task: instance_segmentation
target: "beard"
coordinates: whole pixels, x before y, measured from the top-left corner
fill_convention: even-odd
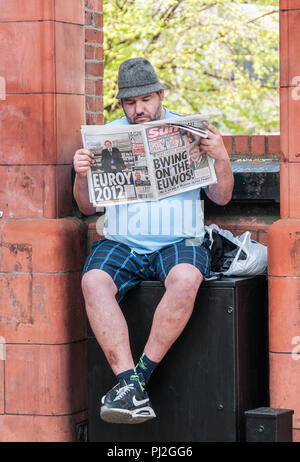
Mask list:
[[[125,114],[130,124],[134,124],[143,123],[138,121],[139,118],[147,118],[147,122],[159,120],[162,118],[163,110],[162,104],[160,99],[158,104],[156,108],[155,108],[150,112],[145,112],[137,114],[133,116],[132,116],[123,108]]]

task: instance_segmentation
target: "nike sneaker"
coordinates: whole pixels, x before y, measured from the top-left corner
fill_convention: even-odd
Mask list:
[[[153,409],[148,394],[140,382],[132,383],[128,383],[124,380],[122,380],[114,387],[102,398],[101,403],[100,417],[106,422],[132,424],[141,423],[147,421],[156,417],[155,413]]]

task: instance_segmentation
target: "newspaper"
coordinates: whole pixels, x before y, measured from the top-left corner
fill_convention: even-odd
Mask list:
[[[202,137],[207,138],[208,130],[203,124],[203,120],[208,120],[208,116],[200,115],[184,116],[140,124],[124,125],[82,125],[81,130],[84,148],[94,152],[94,163],[87,175],[90,202],[96,207],[130,202],[155,201],[182,192],[209,185],[217,182],[213,161],[198,145]]]

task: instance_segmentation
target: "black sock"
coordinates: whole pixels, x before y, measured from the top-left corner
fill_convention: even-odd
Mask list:
[[[137,374],[142,373],[145,381],[146,385],[148,384],[152,373],[156,367],[159,363],[155,362],[151,360],[143,353],[143,354],[139,360],[135,368],[135,370]]]
[[[141,383],[138,375],[135,370],[136,369],[130,369],[121,373],[116,376],[118,381],[122,380],[121,379],[125,380],[127,384],[134,383],[132,384],[136,384],[138,383],[143,390],[143,388],[142,383]]]

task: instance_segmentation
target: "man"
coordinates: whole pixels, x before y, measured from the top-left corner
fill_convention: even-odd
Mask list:
[[[209,274],[210,260],[209,251],[202,245],[196,246],[186,245],[186,239],[204,237],[203,215],[199,198],[200,190],[196,189],[154,202],[138,203],[139,209],[146,218],[150,212],[162,219],[153,233],[153,224],[143,220],[140,229],[128,226],[126,232],[118,233],[116,224],[122,225],[135,218],[137,211],[136,204],[113,205],[106,208],[105,239],[94,244],[92,251],[86,261],[82,279],[82,287],[90,324],[101,347],[119,383],[102,398],[101,417],[108,422],[123,423],[139,423],[156,417],[145,388],[153,371],[183,330],[192,314],[196,295],[204,277]],[[164,89],[150,63],[145,58],[134,58],[121,63],[118,78],[119,91],[118,95],[125,115],[110,124],[133,124],[181,116],[163,107]],[[166,290],[155,311],[150,333],[140,360],[135,364],[132,357],[127,324],[118,303],[127,291],[143,280],[156,279],[163,282]],[[233,178],[229,158],[223,143],[221,135],[215,127],[206,123],[210,135],[201,141],[201,148],[213,158],[218,182],[205,188],[207,196],[217,204],[224,205],[232,198]],[[86,215],[94,214],[95,210],[89,201],[86,174],[93,162],[93,154],[81,148],[74,155],[74,166],[76,173],[74,192],[79,208]],[[176,208],[188,206],[191,212],[197,215],[196,226],[174,214],[168,213],[174,202]],[[159,231],[167,228],[169,232]],[[171,215],[174,221],[169,223]]]
[[[136,171],[135,174],[135,184],[139,186],[144,185],[150,185],[149,178],[145,173],[140,171]]]
[[[125,165],[121,154],[118,148],[112,146],[112,145],[111,141],[107,140],[104,144],[105,144],[105,149],[103,149],[101,154],[102,158],[102,169],[106,172],[117,172],[125,169]]]
[[[191,161],[190,166],[192,170],[199,169],[199,168],[207,166],[207,164],[205,156],[205,151],[202,151],[199,145],[198,144],[194,144],[191,148],[189,152],[189,156]]]
[[[187,146],[195,141],[195,139],[193,135],[189,132],[186,132],[182,135],[183,143],[186,147]]]

